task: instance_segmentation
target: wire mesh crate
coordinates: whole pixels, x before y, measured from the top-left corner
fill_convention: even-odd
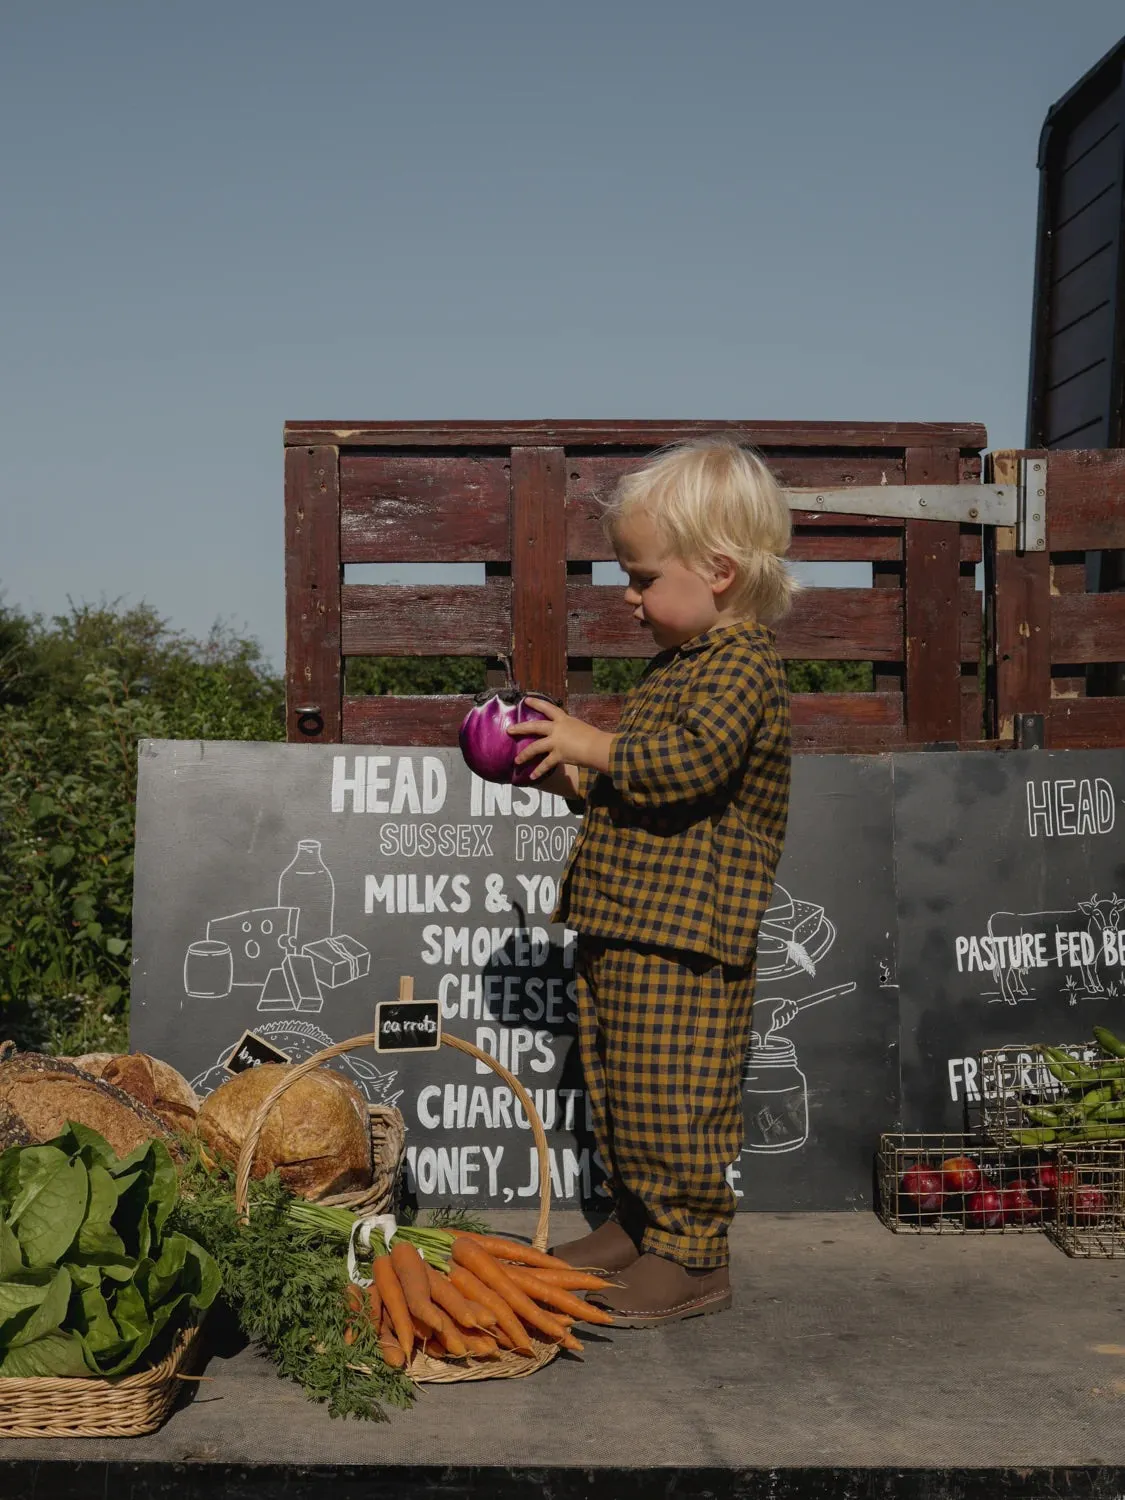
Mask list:
[[[1085,1258],[1125,1258],[1125,1142],[1102,1145],[1060,1147],[1057,1153],[1057,1183],[1054,1211],[1047,1224],[1048,1236],[1070,1256]]]
[[[998,1147],[1059,1147],[1125,1139],[1125,1060],[1092,1043],[1084,1045],[1017,1044],[982,1051],[979,1063],[979,1126],[982,1136]]]
[[[892,1232],[926,1234],[987,1234],[1041,1232],[1054,1209],[1052,1163],[1045,1154],[1033,1149],[1005,1149],[964,1134],[892,1133],[881,1136],[877,1165],[877,1214]]]

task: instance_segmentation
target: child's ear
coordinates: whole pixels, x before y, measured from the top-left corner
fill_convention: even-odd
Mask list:
[[[709,576],[710,586],[714,594],[722,594],[729,590],[736,580],[737,574],[736,566],[733,560],[724,554],[717,554],[710,559]]]

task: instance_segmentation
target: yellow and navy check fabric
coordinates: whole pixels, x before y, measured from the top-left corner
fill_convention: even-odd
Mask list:
[[[627,696],[613,747],[609,774],[584,775],[584,822],[564,875],[555,918],[583,934],[710,956],[724,964],[744,967],[753,961],[760,920],[770,900],[788,817],[791,747],[788,687],[772,631],[763,625],[747,622],[716,628],[654,658],[641,681]]]
[[[578,949],[578,1040],[596,1140],[607,1169],[620,1217],[643,1219],[643,1249],[691,1267],[710,1268],[728,1264],[728,1232],[737,1199],[726,1179],[726,1167],[738,1159],[743,1140],[741,1071],[749,1040],[754,988],[754,966],[734,971],[705,958],[662,953],[632,945],[580,938]]]

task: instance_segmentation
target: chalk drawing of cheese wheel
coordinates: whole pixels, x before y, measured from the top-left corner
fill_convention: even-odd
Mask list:
[[[287,955],[294,949],[299,909],[294,907],[271,907],[236,912],[208,921],[206,935],[207,941],[224,941],[230,946],[233,968],[233,985],[260,988],[273,969],[281,965]]]
[[[757,947],[757,978],[781,979],[803,973],[815,973],[816,965],[832,946],[836,936],[836,929],[821,905],[794,899],[786,888],[776,884],[770,905],[762,920]]]

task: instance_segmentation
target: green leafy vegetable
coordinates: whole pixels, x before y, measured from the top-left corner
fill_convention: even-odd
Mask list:
[[[87,1367],[82,1341],[77,1334],[56,1331],[23,1346],[13,1348],[5,1352],[0,1360],[0,1377],[6,1376],[27,1378],[44,1376],[61,1377],[83,1377],[91,1373]]]
[[[119,1160],[100,1134],[74,1123],[56,1141],[44,1146],[15,1147],[0,1155],[0,1376],[106,1376],[124,1374],[147,1356],[155,1359],[187,1319],[211,1305],[220,1290],[220,1271],[207,1251],[169,1224],[179,1192],[176,1168],[163,1142],[151,1141]]]
[[[20,1169],[20,1190],[10,1207],[9,1222],[16,1232],[24,1260],[30,1267],[56,1265],[76,1237],[85,1216],[89,1198],[89,1180],[85,1165],[80,1159],[70,1160],[62,1150],[48,1146],[26,1148]]]

